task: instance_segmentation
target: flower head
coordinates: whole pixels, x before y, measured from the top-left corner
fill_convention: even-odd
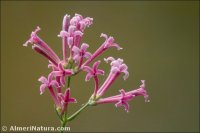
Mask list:
[[[104,58],[105,62],[110,63],[110,70],[108,75],[105,81],[100,86],[99,81],[99,75],[104,75],[104,71],[98,68],[100,64],[101,60],[95,61],[91,68],[88,64],[93,61],[105,51],[110,48],[115,48],[119,50],[123,49],[116,43],[114,38],[103,33],[99,36],[104,38],[105,40],[96,51],[91,54],[88,50],[89,45],[81,42],[84,34],[85,29],[93,24],[93,18],[87,17],[83,17],[82,15],[78,14],[70,18],[70,15],[66,14],[63,18],[62,27],[58,37],[60,37],[62,42],[62,54],[63,56],[62,60],[58,57],[56,53],[51,49],[49,45],[40,38],[37,33],[41,30],[39,26],[31,33],[30,38],[22,46],[28,46],[28,44],[32,44],[32,49],[46,58],[49,62],[48,68],[52,68],[52,70],[48,76],[48,78],[42,76],[37,80],[42,83],[40,86],[40,94],[43,94],[47,88],[48,89],[56,107],[56,111],[63,127],[67,124],[66,123],[74,119],[82,110],[88,106],[101,104],[108,103],[114,103],[116,107],[123,106],[128,113],[129,109],[129,102],[137,96],[143,96],[146,102],[149,102],[148,94],[145,88],[145,80],[141,80],[142,83],[138,89],[129,91],[127,92],[123,89],[119,90],[120,94],[104,98],[103,97],[104,94],[121,74],[124,74],[122,79],[126,80],[129,76],[128,67],[121,58],[115,59],[112,57]],[[94,79],[94,91],[87,103],[83,105],[80,109],[70,116],[68,116],[68,103],[77,103],[76,99],[70,96],[70,88],[72,76],[75,77],[80,71],[86,71],[85,81],[89,81],[91,78]],[[67,85],[67,89],[65,89],[64,94],[61,89]],[[67,84],[65,83],[67,78]]]

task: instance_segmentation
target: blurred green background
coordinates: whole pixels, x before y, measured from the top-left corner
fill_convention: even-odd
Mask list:
[[[142,1],[111,1],[107,2],[93,1],[72,1],[66,2],[62,1],[24,2],[9,2],[3,1],[1,4],[1,117],[2,125],[31,126],[29,125],[46,126],[59,126],[60,124],[54,110],[51,97],[47,91],[43,96],[39,96],[39,89],[40,83],[36,80],[42,75],[46,76],[50,71],[47,67],[48,62],[42,57],[34,52],[30,46],[26,48],[21,45],[28,39],[31,32],[36,26],[40,26],[42,30],[38,35],[44,40],[61,56],[61,40],[57,36],[61,29],[62,18],[66,13],[72,16],[77,13],[94,18],[94,24],[85,31],[83,42],[90,44],[89,50],[92,52],[101,45],[105,40],[99,37],[102,32],[115,37],[116,42],[124,48],[121,52],[114,49],[107,50],[98,60],[111,55],[122,58],[129,67],[130,77],[125,82],[120,76],[104,97],[117,94],[119,89],[123,88],[129,90],[136,88],[140,85],[140,80],[145,79],[151,102],[146,104],[141,96],[130,102],[130,112],[126,113],[123,108],[115,108],[114,104],[102,105],[88,108],[79,115],[79,117],[70,123],[71,131],[100,132],[120,132],[124,131],[131,132],[151,132],[190,131],[195,132],[199,131],[199,12],[199,1],[174,1],[166,2],[156,1],[152,2]],[[89,97],[93,91],[93,81],[84,83],[85,73],[84,72],[72,79],[72,96],[77,97],[78,103],[70,105],[70,113],[78,109]],[[99,68],[105,68],[107,74],[109,71],[109,66],[103,61]],[[101,83],[106,78],[101,76]]]

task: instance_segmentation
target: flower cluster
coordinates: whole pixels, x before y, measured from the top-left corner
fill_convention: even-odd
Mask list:
[[[115,103],[116,107],[124,106],[125,109],[128,113],[129,109],[129,105],[128,102],[137,96],[144,96],[145,101],[149,102],[147,92],[145,89],[145,81],[141,79],[142,85],[138,89],[127,92],[123,89],[120,90],[120,94],[113,96],[103,98],[104,93],[108,90],[115,80],[122,74],[124,74],[123,79],[126,80],[129,76],[128,67],[121,58],[115,59],[112,57],[105,58],[104,60],[106,63],[110,63],[111,68],[109,73],[105,81],[100,86],[99,81],[99,77],[100,75],[104,76],[104,70],[98,68],[101,62],[100,60],[96,61],[94,60],[108,49],[114,47],[118,50],[122,49],[115,41],[113,37],[102,33],[100,36],[106,39],[100,46],[97,50],[92,53],[88,52],[89,45],[86,43],[81,43],[84,32],[86,28],[91,26],[93,22],[93,18],[87,17],[84,18],[81,14],[76,14],[71,19],[69,15],[65,15],[63,19],[62,29],[58,35],[62,40],[62,51],[63,57],[59,58],[57,54],[51,49],[49,45],[40,38],[37,34],[41,29],[38,27],[32,32],[28,41],[24,43],[24,46],[28,46],[28,44],[32,44],[33,50],[45,57],[49,62],[48,67],[52,69],[47,78],[42,76],[37,80],[42,83],[40,87],[40,94],[44,93],[46,89],[48,89],[54,102],[57,112],[61,120],[63,125],[65,126],[66,122],[71,120],[75,118],[85,107],[95,105],[109,103]],[[94,89],[93,93],[86,104],[82,107],[68,118],[67,111],[69,103],[77,103],[76,99],[71,97],[70,94],[71,90],[70,85],[71,77],[76,75],[82,71],[86,72],[85,81],[89,81],[94,78]],[[91,68],[90,64],[95,61]]]

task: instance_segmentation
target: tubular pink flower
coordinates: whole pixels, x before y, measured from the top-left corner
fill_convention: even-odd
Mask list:
[[[130,94],[137,96],[144,96],[145,102],[150,102],[149,98],[149,94],[148,96],[146,89],[145,88],[145,80],[141,80],[142,85],[141,83],[140,88],[136,89],[137,90],[133,90],[127,93]]]
[[[54,75],[50,74],[49,73],[48,78],[47,80],[44,76],[42,76],[37,80],[40,81],[42,83],[40,87],[40,94],[42,95],[47,87],[48,88],[49,88],[50,93],[57,107],[59,104],[59,103],[56,95],[53,89],[53,87],[57,88],[60,87],[58,83],[56,82],[58,81],[52,80],[53,76]]]
[[[45,50],[44,52],[44,48],[43,50],[40,46],[34,44],[32,47],[32,49],[36,51],[38,53],[42,55],[48,59],[50,62],[51,60],[51,63],[55,64],[53,65],[58,65],[56,61],[50,56],[49,55]]]
[[[61,64],[63,63],[59,63],[58,65],[58,69],[60,70],[57,71],[53,71],[51,72],[56,78],[59,77],[60,84],[63,86],[65,86],[66,80],[65,82],[65,77],[68,76],[72,76],[70,75],[74,74],[73,70],[69,69],[64,69],[63,65]]]
[[[69,102],[70,103],[76,103],[77,102],[75,98],[71,98],[70,95],[70,89],[68,89],[70,88],[66,89],[64,96],[62,93],[58,93],[58,97],[61,104],[62,110],[61,114],[65,114],[64,113],[66,110]]]
[[[82,66],[86,66],[87,65],[91,62],[97,57],[101,54],[106,50],[109,48],[114,47],[118,48],[117,49],[117,50],[121,50],[122,49],[118,44],[114,43],[114,38],[110,36],[109,38],[106,34],[104,34],[102,33],[100,37],[104,37],[105,38],[105,42],[95,51],[92,55]]]
[[[66,57],[67,59],[66,55],[67,57],[67,47],[66,49],[67,45],[67,39],[66,35],[62,35],[62,43],[63,57],[63,61],[66,62]],[[62,31],[68,31],[69,26],[70,22],[70,15],[68,15],[66,14],[63,19]],[[65,32],[64,32],[60,34],[65,34]]]
[[[62,30],[67,31],[68,31],[68,30],[70,23],[70,15],[66,14],[63,19],[62,28]]]
[[[124,90],[122,88],[120,91],[121,94],[119,96],[104,98],[99,99],[96,103],[98,104],[109,103],[113,103],[118,102],[114,105],[117,107],[124,106],[125,109],[128,113],[129,109],[129,106],[128,101],[132,100],[135,96],[131,94],[126,94]]]
[[[141,80],[142,84],[138,89],[127,92],[125,92],[122,88],[120,91],[121,94],[118,95],[105,98],[100,98],[97,102],[96,100],[96,104],[111,103],[116,103],[115,106],[117,107],[124,106],[125,109],[128,113],[129,109],[129,106],[128,101],[132,100],[134,97],[139,96],[144,96],[145,100],[145,102],[149,102],[148,97],[147,91],[145,89],[145,81],[143,80]]]
[[[122,73],[126,74],[123,77],[125,81],[128,78],[129,74],[127,65],[123,63],[123,60],[119,58],[116,60],[112,57],[108,57],[107,59],[103,59],[108,63],[108,61],[111,61],[110,66],[111,64],[111,70],[109,74],[109,75],[106,80],[100,88],[97,93],[97,94],[99,97],[103,95],[108,88],[109,90],[109,88],[118,76]]]
[[[73,58],[77,64],[79,61],[79,68],[82,64],[83,60],[83,58],[87,58],[87,59],[91,57],[91,53],[85,51],[88,49],[89,45],[85,43],[83,43],[79,49],[77,46],[74,46],[72,49],[72,50],[74,54],[73,53]]]
[[[94,98],[96,98],[96,94],[99,88],[99,80],[97,76],[98,75],[104,75],[104,71],[100,69],[98,69],[98,67],[100,63],[100,61],[96,61],[93,65],[93,67],[92,68],[88,66],[84,66],[83,69],[83,70],[87,72],[87,74],[85,80],[85,81],[89,81],[92,77],[94,77],[95,85],[94,94],[93,92]]]
[[[38,46],[46,52],[46,55],[47,53],[49,57],[51,57],[58,65],[58,63],[60,60],[59,58],[55,53],[43,40],[38,37],[37,32],[41,30],[39,26],[35,29],[36,30],[32,32],[31,35],[30,39],[23,44],[23,46],[28,46],[29,43],[34,44]]]

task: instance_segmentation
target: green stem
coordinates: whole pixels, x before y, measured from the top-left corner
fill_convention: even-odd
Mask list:
[[[64,127],[61,129],[64,129],[65,125],[66,127],[67,121],[67,116],[66,112],[65,112],[62,117],[61,123],[61,127]],[[62,130],[59,132],[64,133],[64,131]]]
[[[67,82],[67,88],[71,87],[70,86],[71,77],[72,76],[68,77]]]
[[[66,121],[62,121],[61,123],[62,129],[64,129],[65,125],[66,127],[67,121],[66,119]],[[64,130],[59,131],[62,133],[64,133]]]
[[[65,112],[61,121],[61,125],[63,128],[63,130],[66,125],[68,121],[67,116],[67,110],[65,110]],[[71,81],[71,76],[67,78],[67,86],[69,89]],[[73,67],[73,63],[69,63],[69,68],[71,69]],[[61,133],[63,133],[65,132],[61,130]]]
[[[79,113],[89,105],[89,102],[88,102],[77,111],[68,118],[67,121],[70,121],[74,119],[75,117],[76,119],[76,115],[77,117]]]
[[[67,80],[67,87],[69,88],[70,87],[71,77],[70,75]],[[70,62],[69,65],[70,70],[73,66],[73,62]]]

